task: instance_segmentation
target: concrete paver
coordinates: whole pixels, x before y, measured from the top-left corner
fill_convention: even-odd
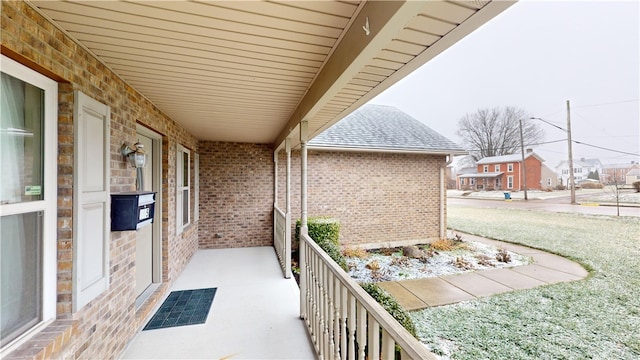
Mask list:
[[[428,305],[414,294],[397,282],[384,282],[377,284],[382,288],[393,295],[396,300],[402,305],[404,309],[409,311],[421,309],[428,307]]]
[[[536,254],[530,255],[534,260],[535,264],[581,277],[585,277],[588,276],[588,271],[586,270],[580,265],[566,258],[561,257],[553,254],[545,253],[540,254]]]
[[[469,235],[464,235],[467,240],[477,241],[506,249],[523,255],[530,256],[533,260],[533,264],[508,268],[480,270],[475,272],[430,278],[381,283],[380,286],[390,293],[408,311],[430,307],[450,304],[505,292],[533,288],[539,286],[561,282],[574,281],[582,279],[588,276],[588,271],[578,264],[566,258],[539,250],[520,245],[516,245]]]
[[[477,272],[478,275],[485,277],[502,284],[514,290],[530,289],[539,286],[545,285],[546,283],[531,277],[519,273],[510,268],[503,268],[499,269],[491,269]]]
[[[467,300],[475,299],[474,296],[460,289],[441,279],[436,277],[437,278],[430,278],[404,281],[400,282],[402,286],[414,294],[429,306],[434,306],[445,305]]]
[[[442,277],[443,280],[451,284],[476,297],[483,297],[513,290],[513,289],[476,273],[466,273],[457,275]]]
[[[534,264],[530,264],[532,265],[527,265],[513,268],[513,270],[524,275],[540,280],[546,283],[553,283],[571,281],[578,280],[582,278],[579,276],[567,273],[549,268]]]

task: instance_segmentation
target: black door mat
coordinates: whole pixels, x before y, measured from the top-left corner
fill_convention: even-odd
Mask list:
[[[143,331],[156,329],[205,323],[215,295],[217,288],[208,288],[192,290],[174,291],[170,293],[161,306],[144,328]]]

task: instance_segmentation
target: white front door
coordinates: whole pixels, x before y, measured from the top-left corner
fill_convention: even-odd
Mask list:
[[[136,231],[136,296],[142,295],[149,286],[153,283],[154,255],[153,249],[154,245],[154,225],[147,225]],[[154,142],[150,137],[138,133],[138,141],[144,145],[144,149],[147,154],[147,161],[146,166],[142,169],[143,179],[143,188],[138,190],[151,191],[157,191],[154,187],[155,162],[153,160],[155,155]],[[154,218],[154,222],[159,221],[158,215],[156,211]],[[156,203],[156,209],[161,205]]]

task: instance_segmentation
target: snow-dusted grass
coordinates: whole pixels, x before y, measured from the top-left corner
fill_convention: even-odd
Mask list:
[[[450,226],[455,229],[491,238],[519,243],[564,255],[582,263],[592,271],[591,276],[581,281],[551,285],[528,290],[512,292],[458,304],[427,309],[412,313],[419,337],[434,352],[450,359],[640,359],[640,219],[633,217],[613,217],[507,209],[478,209],[452,206],[448,208]]]
[[[463,241],[464,248],[450,251],[439,251],[431,257],[425,261],[403,257],[401,250],[388,256],[377,253],[369,253],[365,258],[355,257],[347,257],[346,261],[349,268],[349,275],[358,282],[363,283],[368,282],[395,281],[434,277],[484,269],[510,267],[525,265],[531,262],[531,258],[507,251],[512,260],[508,263],[497,261],[496,256],[499,249],[493,246],[471,241]],[[469,268],[461,268],[455,264],[457,258],[462,258]],[[372,270],[370,264],[376,263],[380,270]]]

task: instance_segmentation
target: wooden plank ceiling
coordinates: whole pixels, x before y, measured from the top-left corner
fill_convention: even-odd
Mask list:
[[[310,135],[316,135],[510,6],[512,2],[494,1],[427,1],[423,2],[296,1],[31,1],[33,5],[95,55],[129,84],[149,99],[161,110],[201,140],[261,143],[279,145],[303,119],[309,121]],[[368,20],[370,35],[364,31]]]

